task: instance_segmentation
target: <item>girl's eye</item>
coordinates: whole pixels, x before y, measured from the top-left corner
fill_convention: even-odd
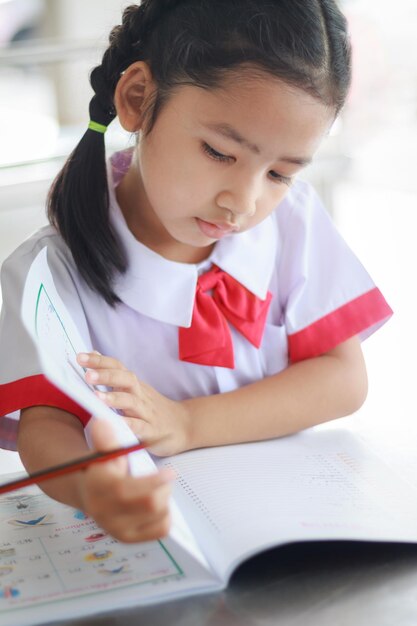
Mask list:
[[[235,159],[230,156],[222,154],[213,148],[208,144],[204,142],[203,147],[204,152],[211,158],[218,161],[223,162],[229,162]],[[269,175],[275,183],[282,183],[290,186],[292,182],[292,177],[287,177],[272,170],[269,173]]]
[[[219,161],[225,162],[229,162],[233,157],[228,156],[221,153],[212,148],[209,144],[205,143],[203,143],[203,149],[206,154],[208,154],[209,157]]]
[[[286,185],[290,186],[292,182],[292,178],[283,175],[272,170],[268,173],[274,181],[280,183],[286,184]]]

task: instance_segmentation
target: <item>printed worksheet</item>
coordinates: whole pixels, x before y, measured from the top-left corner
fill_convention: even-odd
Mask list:
[[[218,587],[218,582],[193,559],[189,557],[171,540],[134,544],[121,544],[101,530],[94,521],[81,512],[50,499],[36,487],[31,487],[0,497],[0,624],[10,626],[45,624],[49,620],[87,614],[120,606],[151,602],[155,597],[162,598],[183,593],[191,593],[211,586]]]

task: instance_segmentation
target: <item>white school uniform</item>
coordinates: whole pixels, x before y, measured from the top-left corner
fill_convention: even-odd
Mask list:
[[[199,265],[179,263],[165,259],[136,240],[128,228],[116,200],[114,189],[129,166],[131,152],[113,154],[109,168],[110,219],[128,258],[127,273],[115,277],[114,290],[122,302],[113,308],[86,285],[77,270],[68,247],[53,227],[47,226],[28,239],[4,262],[1,273],[3,304],[0,321],[0,446],[14,450],[19,413],[25,407],[36,405],[56,406],[74,413],[85,423],[89,418],[85,411],[47,382],[43,375],[35,349],[21,322],[20,309],[25,278],[33,259],[45,245],[48,249],[48,260],[57,290],[78,327],[87,347],[117,358],[139,378],[174,400],[230,391],[281,371],[292,362],[322,354],[356,334],[364,339],[388,319],[392,311],[369,275],[341,237],[311,186],[301,181],[296,181],[283,200],[267,219],[247,232],[229,236],[217,242],[209,258]],[[217,265],[261,299],[265,299],[269,290],[273,295],[261,344],[258,349],[230,325],[235,363],[234,368],[195,364],[178,359],[178,327],[190,327],[198,275]]]

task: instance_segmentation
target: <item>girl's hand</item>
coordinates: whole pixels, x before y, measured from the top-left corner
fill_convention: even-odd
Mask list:
[[[132,430],[140,440],[146,443],[152,453],[161,456],[166,456],[179,453],[187,449],[189,426],[189,415],[183,403],[170,400],[145,383],[138,380],[135,374],[125,368],[118,360],[94,352],[86,354],[79,354],[77,358],[80,365],[88,369],[85,378],[89,384],[110,387],[109,391],[96,391],[97,396],[101,399],[110,407],[119,410]]]
[[[134,477],[128,474],[127,457],[121,457],[104,463],[90,465],[83,473],[80,482],[80,493],[84,511],[95,520],[101,528],[120,541],[129,543],[156,540],[168,534],[170,525],[169,504],[170,487],[169,483],[173,477],[170,472],[165,471],[143,477]],[[107,451],[118,447],[112,428],[103,420],[94,420],[91,431],[94,448],[100,451]]]

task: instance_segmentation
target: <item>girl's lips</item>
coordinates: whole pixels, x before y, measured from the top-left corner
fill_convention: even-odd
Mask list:
[[[203,234],[210,238],[215,239],[220,239],[225,236],[237,231],[239,229],[236,227],[225,223],[223,224],[217,224],[206,221],[196,217],[196,222]]]

